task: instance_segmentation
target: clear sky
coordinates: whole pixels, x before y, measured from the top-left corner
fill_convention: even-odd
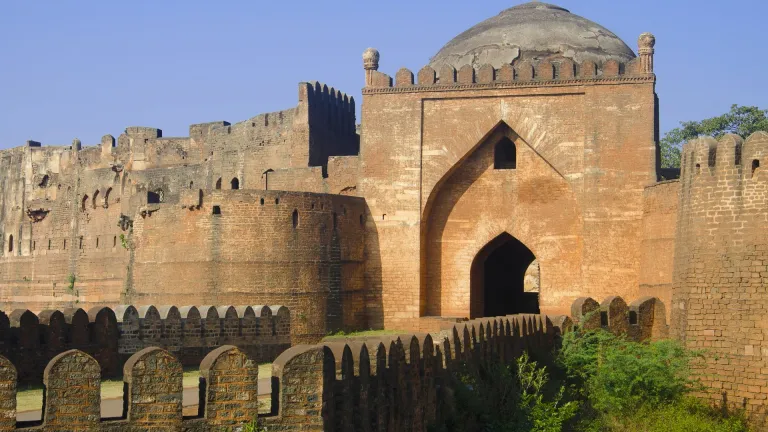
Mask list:
[[[189,124],[220,120],[235,122],[263,113],[296,106],[298,82],[318,80],[354,96],[359,106],[364,74],[360,54],[370,45],[381,52],[380,70],[393,76],[402,65],[416,72],[451,38],[477,23],[521,2],[516,0],[449,1],[397,0],[377,2],[365,0],[207,1],[3,0],[0,6],[0,149],[19,146],[30,138],[46,145],[68,145],[76,136],[86,145],[96,145],[104,134],[120,135],[127,126],[148,126],[162,128],[164,136],[187,136]],[[559,0],[558,4],[613,31],[636,51],[637,35],[648,30],[657,36],[655,64],[661,101],[661,132],[676,126],[680,120],[695,120],[726,112],[733,103],[768,108],[767,0],[641,0]]]

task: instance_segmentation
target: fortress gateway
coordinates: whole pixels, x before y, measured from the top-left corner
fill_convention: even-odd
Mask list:
[[[663,300],[673,335],[696,347],[707,347],[720,355],[710,360],[707,382],[734,401],[763,405],[768,385],[762,370],[768,369],[768,292],[768,172],[768,134],[700,140],[685,145],[680,180],[660,181],[658,111],[653,62],[655,38],[648,33],[639,36],[637,54],[609,30],[556,6],[534,2],[507,9],[450,40],[417,74],[402,68],[391,77],[378,70],[379,52],[366,49],[361,125],[356,127],[354,99],[320,83],[299,83],[297,107],[232,124],[222,121],[191,125],[188,137],[163,137],[160,128],[130,126],[117,138],[105,135],[98,146],[44,146],[34,141],[0,153],[0,306],[6,310],[131,305],[215,305],[280,304],[290,308],[293,343],[311,342],[336,329],[386,328],[430,330],[444,321],[519,313],[567,314],[574,299],[655,296]]]

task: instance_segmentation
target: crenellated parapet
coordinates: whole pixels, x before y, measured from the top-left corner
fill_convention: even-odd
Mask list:
[[[760,182],[768,179],[765,168],[768,163],[768,132],[756,132],[745,140],[740,136],[732,134],[726,134],[718,140],[711,137],[701,137],[690,141],[683,146],[681,158],[681,179],[684,187],[691,186],[701,186],[714,181],[724,186],[724,182],[733,184],[734,182],[744,185],[752,181]]]
[[[682,147],[680,189],[675,241],[674,272],[671,307],[672,313],[671,334],[691,348],[713,351],[712,358],[722,357],[722,361],[708,359],[703,369],[703,383],[711,388],[708,395],[712,400],[725,401],[751,412],[764,412],[763,392],[744,385],[755,380],[750,370],[768,367],[768,351],[763,342],[765,330],[764,308],[768,298],[765,288],[768,284],[768,170],[768,132],[757,132],[745,139],[737,135],[727,134],[718,139],[703,137],[692,140]]]
[[[197,415],[184,416],[182,411],[183,391],[182,365],[176,357],[167,351],[157,347],[146,348],[132,355],[123,367],[124,394],[122,412],[118,417],[101,418],[101,380],[98,361],[87,353],[74,349],[63,352],[49,361],[44,372],[44,393],[42,403],[42,417],[40,421],[16,422],[16,391],[17,371],[11,362],[0,355],[0,431],[27,430],[152,431],[177,431],[184,430],[207,431],[229,430],[231,426],[240,426],[253,421],[258,415],[258,367],[243,351],[229,344],[211,352],[200,362],[200,378]]]
[[[624,335],[633,340],[638,341],[655,340],[667,338],[669,334],[665,308],[662,301],[654,297],[642,297],[628,304],[622,297],[616,296],[605,298],[601,304],[589,297],[583,297],[575,300],[571,308],[571,316],[572,324],[586,330],[604,329],[616,335]],[[571,325],[566,319],[560,326],[565,330]]]
[[[467,64],[457,70],[453,66],[443,65],[438,71],[426,65],[415,74],[405,67],[398,70],[394,78],[377,70],[380,54],[375,49],[369,48],[364,54],[364,67],[366,71],[366,85],[362,93],[367,94],[393,92],[446,91],[484,89],[592,84],[614,84],[624,82],[636,83],[641,82],[654,82],[653,59],[655,37],[649,33],[644,33],[638,40],[639,57],[626,63],[611,59],[599,64],[589,60],[577,63],[567,58],[546,59],[536,62],[528,60],[519,61],[496,68],[488,64],[474,66]]]
[[[159,347],[147,347],[133,353],[123,365],[124,403],[121,417],[105,419],[99,415],[100,391],[99,362],[83,350],[68,350],[51,359],[45,369],[42,428],[48,430],[66,422],[85,430],[123,431],[144,430],[217,430],[255,422],[260,426],[288,431],[330,431],[423,430],[442,417],[440,406],[452,403],[451,378],[454,371],[477,367],[490,361],[513,362],[526,352],[535,358],[544,358],[554,349],[558,335],[579,324],[585,327],[584,314],[575,317],[520,314],[500,317],[477,319],[454,324],[439,335],[417,333],[364,338],[346,341],[294,346],[284,351],[273,362],[268,410],[258,410],[258,363],[240,347],[225,345],[209,352],[200,362],[200,380],[196,415],[184,416],[182,412],[182,363],[177,355]],[[664,319],[655,308],[663,307],[653,299],[641,299],[628,306],[619,297],[611,297],[600,305],[592,299],[579,299],[573,307],[587,313],[605,309],[610,329],[617,330],[616,320],[636,315],[639,327],[650,327]],[[0,356],[0,419],[14,419],[17,372],[10,361]],[[167,319],[175,312],[142,307],[144,319],[158,314]],[[0,421],[0,431],[15,430],[30,424]],[[230,309],[208,307],[200,319],[214,311],[225,316]],[[183,309],[187,318],[199,309],[187,307]],[[152,325],[139,322],[139,331]],[[79,392],[67,392],[66,388],[78,388]]]
[[[46,310],[36,314],[28,310],[14,310],[8,316],[0,310],[0,353],[10,359],[18,368],[20,381],[37,380],[46,362],[57,355],[70,349],[77,349],[86,352],[97,360],[105,377],[118,375],[121,366],[132,354],[149,347],[160,347],[176,355],[185,366],[197,365],[211,351],[222,345],[237,345],[251,358],[260,362],[271,361],[291,345],[291,314],[286,306],[275,306],[140,306],[123,305],[115,308],[95,307],[88,310],[77,308],[58,310]]]

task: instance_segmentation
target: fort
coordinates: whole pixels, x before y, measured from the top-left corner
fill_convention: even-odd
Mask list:
[[[273,430],[300,431],[350,431],[423,430],[442,415],[439,406],[453,396],[446,390],[447,374],[461,364],[477,365],[494,359],[511,361],[524,352],[546,354],[552,350],[557,336],[577,324],[587,329],[603,327],[616,334],[624,334],[635,340],[657,339],[665,336],[667,326],[662,303],[654,298],[642,298],[628,304],[621,297],[610,297],[599,303],[590,298],[578,298],[572,306],[573,317],[521,314],[442,325],[442,339],[435,339],[429,334],[415,333],[357,340],[293,346],[280,354],[273,363],[269,411],[260,413],[257,403],[258,369],[250,356],[236,346],[224,345],[211,351],[201,360],[198,408],[196,415],[185,416],[182,410],[182,363],[170,352],[156,346],[148,346],[132,354],[123,365],[124,399],[122,415],[114,418],[102,418],[99,409],[100,361],[83,351],[75,349],[64,350],[49,361],[43,373],[45,388],[41,422],[15,422],[17,370],[7,358],[0,356],[0,431],[24,430],[179,431],[216,431],[254,421]]]
[[[639,35],[636,53],[607,29],[554,5],[532,1],[509,9],[457,36],[416,73],[403,67],[391,76],[379,71],[380,52],[370,48],[363,53],[361,120],[357,125],[355,99],[323,83],[299,83],[297,107],[234,123],[219,121],[189,126],[189,137],[166,137],[155,127],[129,127],[117,138],[107,134],[97,145],[44,146],[35,140],[0,153],[0,306],[10,319],[0,319],[0,333],[19,336],[3,354],[11,359],[1,372],[6,382],[44,370],[47,392],[70,360],[105,367],[92,341],[107,341],[129,381],[137,364],[156,357],[175,372],[183,362],[216,365],[221,355],[248,387],[253,373],[239,355],[271,359],[293,343],[275,362],[282,394],[281,416],[316,414],[330,394],[332,370],[362,386],[382,355],[393,376],[414,372],[398,365],[417,361],[423,380],[461,349],[444,347],[442,362],[425,335],[408,352],[409,339],[381,349],[366,345],[365,362],[359,345],[338,350],[315,344],[330,331],[377,328],[436,334],[463,324],[479,333],[482,347],[499,332],[484,327],[491,317],[541,317],[503,335],[511,346],[532,338],[548,341],[554,317],[568,315],[575,321],[601,304],[586,299],[655,298],[642,306],[609,299],[600,325],[613,326],[610,312],[628,316],[617,320],[621,332],[674,338],[715,353],[704,369],[711,399],[764,411],[768,394],[768,321],[764,318],[768,281],[768,134],[698,139],[685,145],[680,173],[661,172],[659,145],[659,100],[655,92],[654,35]],[[38,347],[40,334],[52,335],[62,319],[71,336],[27,367],[15,360],[17,346]],[[88,319],[91,340],[74,343],[76,323]],[[652,330],[638,330],[639,310],[653,311]],[[203,329],[180,344],[169,332],[186,332],[192,322]],[[175,394],[179,377],[163,372]],[[322,428],[323,416],[301,421]],[[283,305],[272,310],[240,305],[256,304]],[[224,337],[227,319],[238,335]],[[283,333],[260,330],[279,322]],[[314,391],[313,395],[286,397],[291,392]],[[140,331],[129,346],[131,324]],[[317,385],[297,386],[299,378]],[[174,425],[183,421],[173,408]],[[214,351],[221,344],[239,347]],[[431,384],[412,388],[429,392]],[[25,335],[14,328],[36,329]],[[102,340],[98,328],[110,329]]]

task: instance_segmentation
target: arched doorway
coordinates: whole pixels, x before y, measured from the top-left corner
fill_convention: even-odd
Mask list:
[[[525,278],[527,270],[536,259],[532,251],[521,242],[506,232],[494,239],[479,251],[472,263],[471,275],[470,313],[472,318],[500,316],[522,313],[539,313],[539,292],[525,292]]]

